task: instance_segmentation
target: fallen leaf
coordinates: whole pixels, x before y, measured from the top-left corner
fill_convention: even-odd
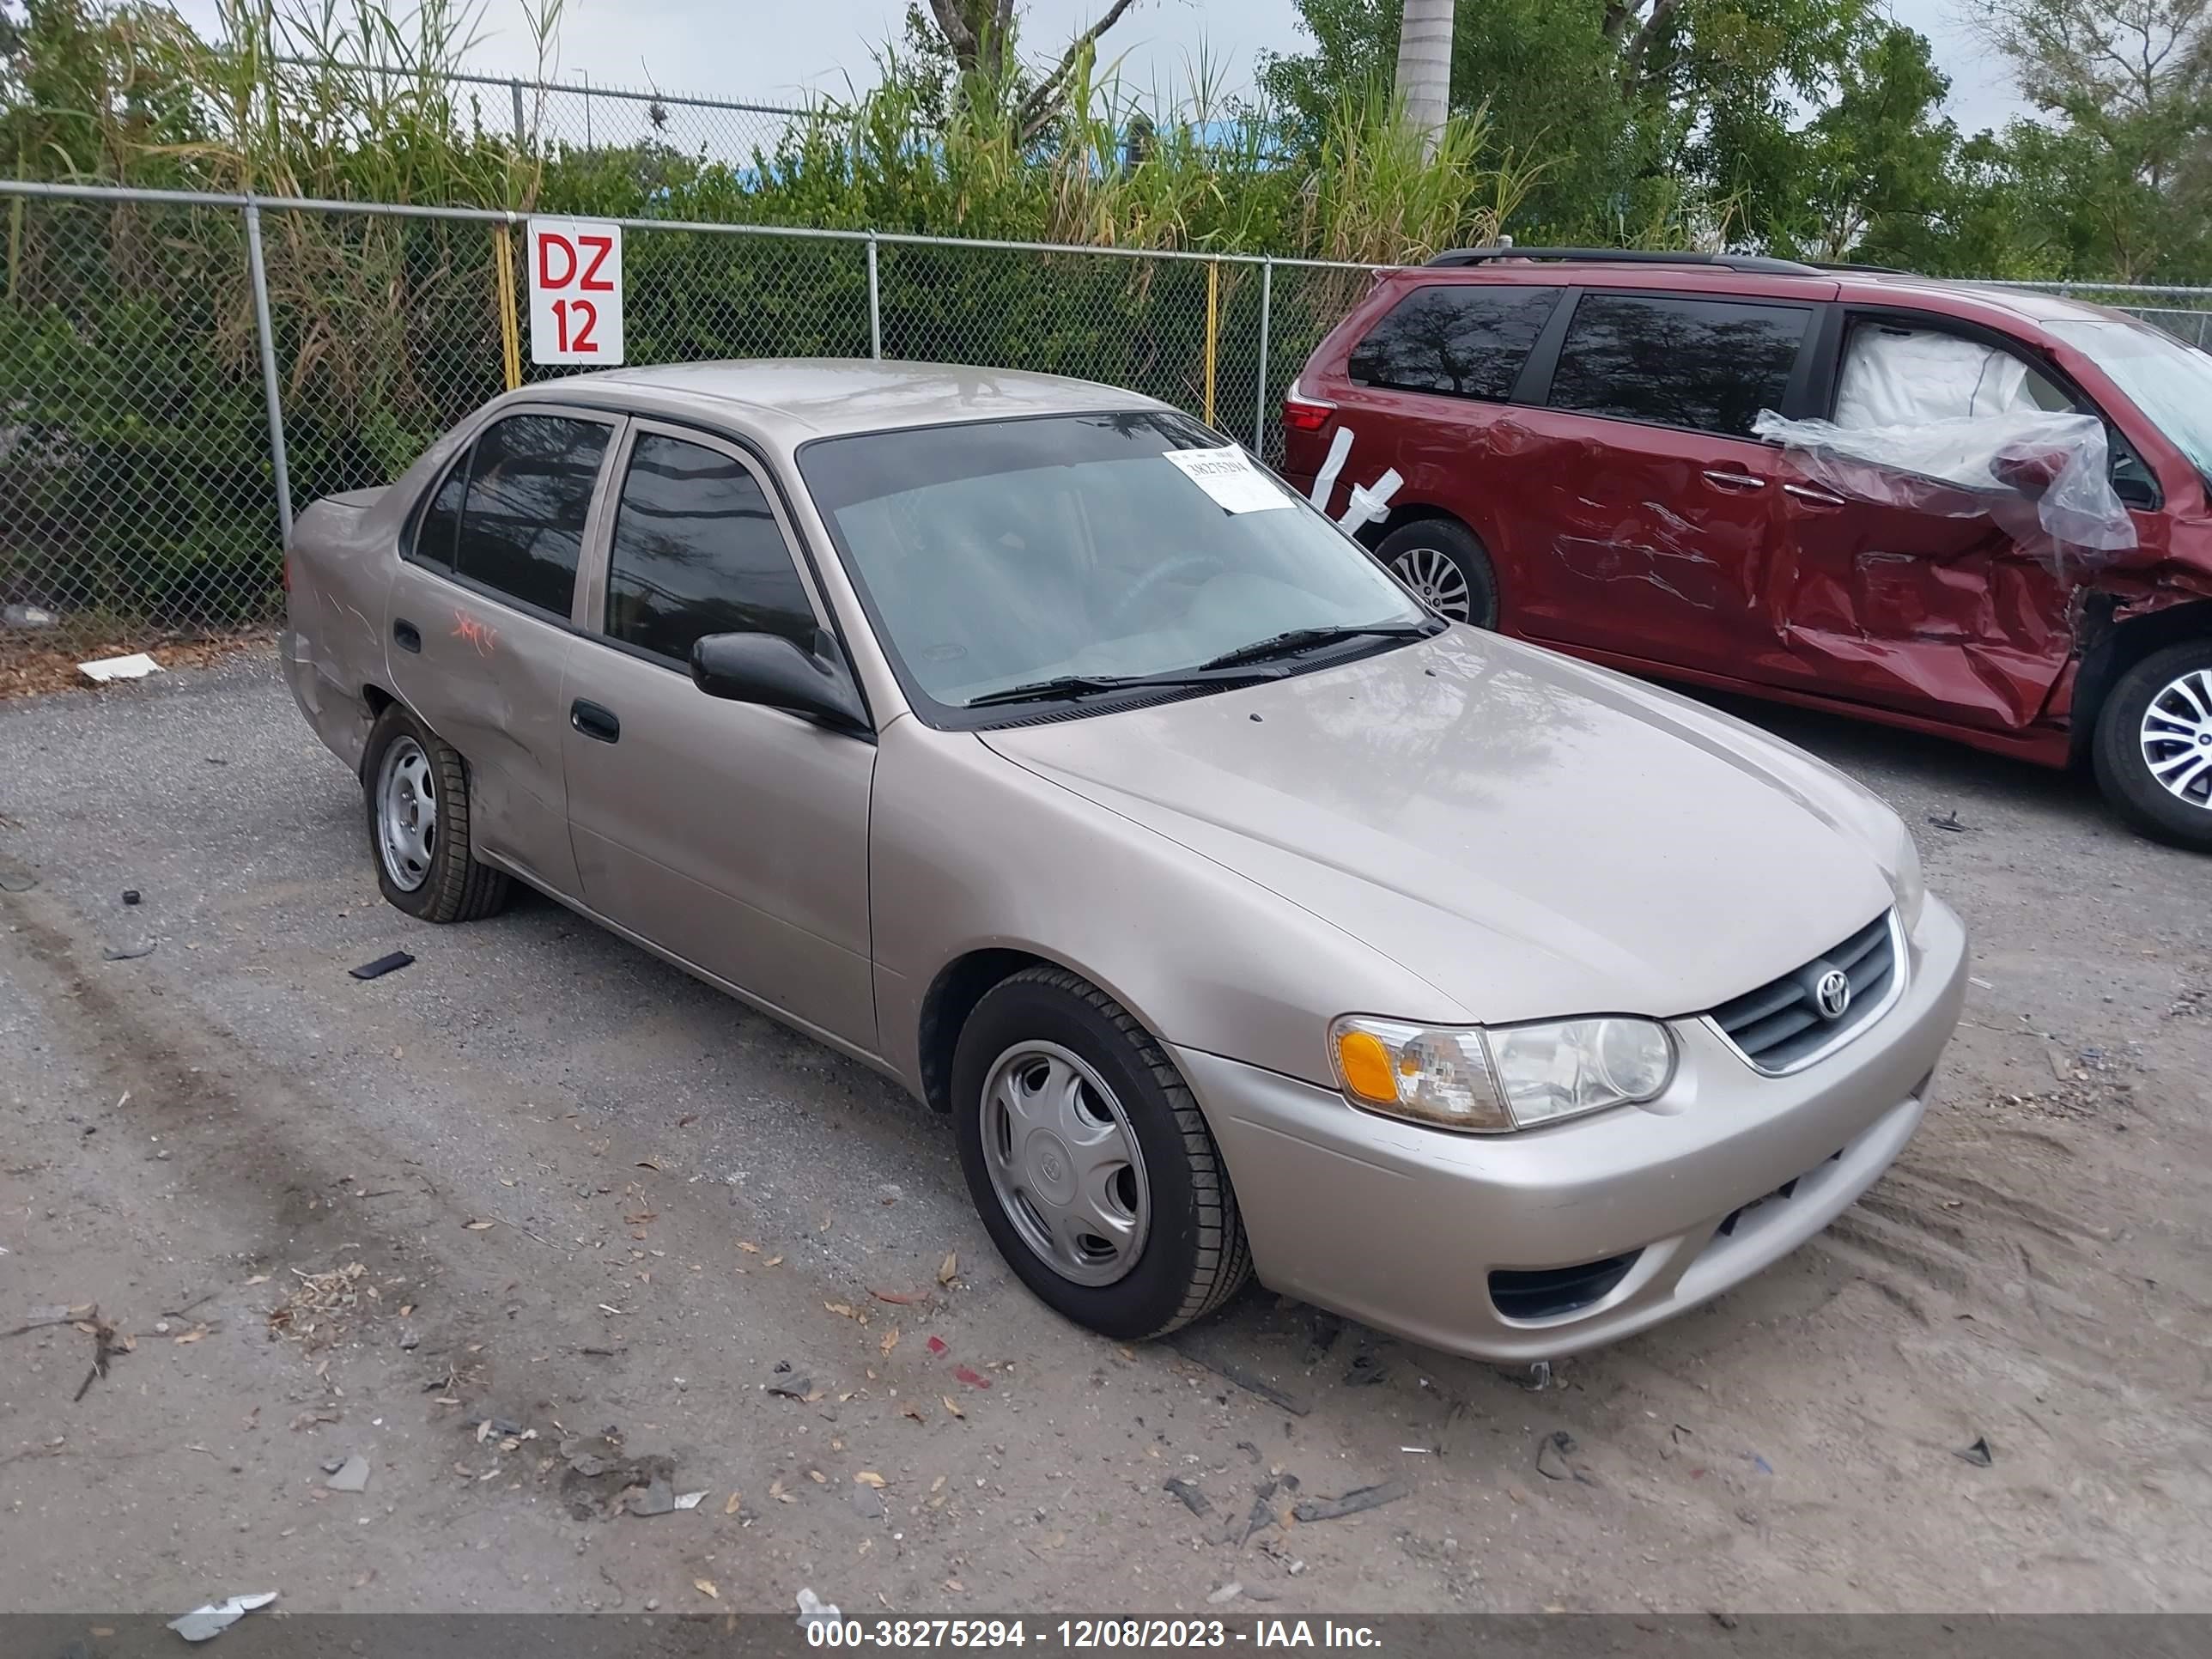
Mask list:
[[[946,1484],[947,1477],[940,1474],[932,1483],[929,1491],[933,1494],[942,1490]]]
[[[465,1224],[465,1230],[472,1231],[483,1231],[488,1230],[496,1224],[493,1220],[476,1219]]]
[[[938,1273],[938,1282],[942,1285],[950,1285],[956,1277],[957,1270],[957,1252],[948,1252],[944,1258]]]
[[[191,1331],[179,1334],[174,1338],[175,1344],[180,1346],[196,1343],[204,1339],[209,1334],[206,1327],[199,1327]]]
[[[875,1299],[896,1305],[927,1305],[932,1298],[927,1292],[891,1291],[871,1287],[870,1293]]]
[[[888,1357],[897,1345],[900,1340],[901,1333],[897,1328],[892,1328],[879,1342],[879,1352],[884,1357]]]
[[[826,1310],[842,1317],[857,1320],[861,1316],[858,1311],[849,1304],[841,1302],[827,1302],[823,1304]]]
[[[948,1395],[942,1397],[942,1402],[946,1411],[955,1418],[964,1418],[964,1411]]]
[[[856,1483],[880,1490],[887,1485],[884,1477],[873,1471],[864,1470],[856,1474],[854,1478]]]
[[[740,1250],[749,1254],[759,1255],[762,1248],[753,1242],[740,1241],[738,1247]]]
[[[637,1161],[635,1167],[659,1171],[661,1166],[655,1161],[649,1159]]]
[[[902,1415],[918,1423],[926,1423],[927,1419],[922,1412],[915,1407],[909,1405],[903,1409]]]
[[[270,1276],[265,1273],[252,1275],[244,1281],[245,1285],[249,1287],[268,1282]]]
[[[810,1468],[806,1472],[809,1478],[817,1485],[827,1485],[827,1477],[818,1470]]]
[[[781,1264],[785,1259],[783,1255],[778,1255],[765,1259],[762,1266],[768,1267],[772,1267]]]
[[[787,1503],[794,1501],[792,1497],[785,1489],[780,1477],[772,1480],[769,1491],[771,1498],[775,1500]]]
[[[970,1368],[963,1365],[955,1367],[954,1374],[958,1380],[969,1386],[982,1389],[989,1389],[992,1386],[990,1380],[982,1376]]]
[[[687,1127],[697,1120],[699,1114],[694,1113],[683,1115],[678,1120],[676,1127]]]
[[[714,1582],[704,1578],[698,1578],[694,1580],[694,1588],[710,1599],[719,1600],[719,1589]]]
[[[726,1516],[736,1516],[739,1510],[741,1501],[741,1493],[734,1490],[729,1496],[726,1502],[723,1511]]]

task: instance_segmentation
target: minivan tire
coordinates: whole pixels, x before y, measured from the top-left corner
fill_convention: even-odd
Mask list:
[[[986,993],[964,1023],[956,1045],[952,1073],[955,1128],[962,1168],[983,1222],[1003,1260],[1039,1298],[1071,1320],[1114,1340],[1140,1340],[1164,1334],[1218,1310],[1250,1276],[1250,1252],[1228,1175],[1194,1096],[1154,1037],[1115,1000],[1072,971],[1042,966],[1016,973]],[[1107,1282],[1083,1283],[1054,1267],[1024,1234],[1048,1235],[1048,1221],[1020,1196],[1001,1197],[1000,1182],[1031,1179],[1046,1187],[1062,1170],[1007,1169],[1024,1160],[986,1151],[1001,1109],[984,1097],[994,1079],[1019,1087],[1012,1074],[1025,1063],[1062,1068],[1062,1079],[1086,1071],[1111,1098],[1102,1102],[1086,1080],[1081,1097],[1102,1134],[1121,1133],[1136,1143],[1130,1187],[1141,1184],[1142,1237],[1133,1263],[1109,1261],[1096,1271],[1119,1273]],[[1061,1146],[1053,1139],[1040,1155],[1048,1159]]]
[[[510,878],[472,857],[467,770],[464,757],[396,702],[386,708],[373,726],[364,755],[362,776],[369,846],[381,893],[387,902],[410,916],[436,924],[480,920],[502,908],[511,894]],[[387,806],[405,814],[410,803],[430,809],[407,826],[424,831],[416,843],[428,856],[411,862],[396,850],[387,832]]]
[[[1485,629],[1495,628],[1498,617],[1498,598],[1494,570],[1484,546],[1471,530],[1454,519],[1431,518],[1411,521],[1383,536],[1373,556],[1442,615]]]
[[[2099,711],[2092,741],[2093,764],[2101,790],[2119,815],[2139,831],[2154,839],[2193,850],[2212,851],[2212,764],[2187,780],[2192,791],[2202,781],[2203,805],[2176,794],[2154,770],[2152,757],[2146,754],[2145,726],[2157,703],[2176,718],[2152,722],[2154,730],[2171,729],[2174,735],[2158,757],[2181,760],[2191,746],[2201,747],[2212,760],[2212,640],[2191,640],[2153,653],[2121,674]],[[2191,697],[2204,706],[2201,720],[2189,708]]]

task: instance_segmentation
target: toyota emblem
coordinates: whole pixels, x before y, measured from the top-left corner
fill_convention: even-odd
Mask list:
[[[1842,970],[1832,969],[1820,976],[1814,989],[1814,998],[1818,1010],[1823,1018],[1832,1022],[1841,1018],[1849,1008],[1851,997],[1851,985],[1847,976]]]

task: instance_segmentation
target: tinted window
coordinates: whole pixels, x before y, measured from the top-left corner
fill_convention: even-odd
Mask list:
[[[417,524],[412,555],[417,559],[448,568],[452,565],[463,493],[465,487],[469,457],[465,453],[448,469]]]
[[[776,633],[811,650],[817,625],[782,533],[756,477],[732,458],[698,445],[647,433],[638,439],[621,492],[610,560],[605,625],[609,636],[679,662],[688,662],[692,642],[706,634],[746,631]]]
[[[1701,300],[1641,297],[1584,293],[1565,336],[1548,399],[1553,407],[1668,426],[1744,436],[1761,408],[1780,409],[1810,313],[1803,308]]]
[[[1556,288],[1484,287],[1434,285],[1415,289],[1379,322],[1352,354],[1347,369],[1352,380],[1378,386],[1500,401],[1509,398],[1520,370],[1562,291]]]
[[[457,573],[525,604],[565,618],[569,613],[577,566],[595,477],[607,441],[609,429],[601,424],[549,416],[518,415],[497,422],[481,434],[475,446],[455,557]]]

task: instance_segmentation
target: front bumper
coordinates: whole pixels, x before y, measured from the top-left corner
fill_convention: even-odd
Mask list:
[[[1759,1076],[1701,1021],[1676,1024],[1683,1062],[1669,1091],[1651,1103],[1500,1138],[1452,1135],[1356,1111],[1334,1091],[1198,1050],[1175,1051],[1227,1164],[1261,1280],[1271,1287],[1440,1350],[1510,1364],[1556,1357],[1625,1337],[1684,1311],[1750,1276],[1819,1231],[1878,1179],[1917,1127],[1934,1068],[1958,1021],[1966,974],[1965,933],[1956,915],[1931,896],[1909,941],[1911,979],[1898,1004],[1837,1053],[1790,1077]],[[1588,1304],[1542,1318],[1509,1318],[1493,1300],[1491,1273],[1571,1267],[1633,1254],[1626,1273]]]

